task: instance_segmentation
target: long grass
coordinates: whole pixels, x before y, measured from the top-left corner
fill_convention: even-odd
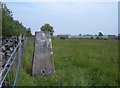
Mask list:
[[[62,40],[60,39],[54,39],[52,40],[53,48],[53,52],[54,60],[56,75],[54,76],[45,77],[41,76],[32,77],[31,75],[32,71],[32,63],[34,44],[34,40],[30,39],[32,40],[28,40],[26,45],[26,49],[23,55],[22,64],[20,72],[21,77],[20,78],[20,85],[23,86],[117,86],[118,84],[118,44],[117,40],[89,40],[71,39]]]

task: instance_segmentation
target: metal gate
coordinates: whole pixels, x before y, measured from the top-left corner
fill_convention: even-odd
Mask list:
[[[22,57],[22,53],[24,52],[26,44],[27,39],[26,37],[23,41],[21,40],[20,39],[16,47],[6,63],[0,74],[0,78],[2,78],[0,84],[0,88],[3,87],[7,88],[8,87],[13,87],[14,88],[16,86],[20,85],[19,79],[20,77],[19,72],[21,64]]]

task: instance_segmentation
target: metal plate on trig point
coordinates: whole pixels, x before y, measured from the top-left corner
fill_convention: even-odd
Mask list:
[[[34,51],[33,63],[32,72],[32,76],[43,75],[47,75],[45,76],[51,75],[55,73],[54,66],[53,56],[52,45],[51,39],[50,32],[46,31],[45,32],[41,31],[40,32],[36,32],[35,35]]]

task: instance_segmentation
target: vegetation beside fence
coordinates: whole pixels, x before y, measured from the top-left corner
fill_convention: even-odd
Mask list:
[[[12,11],[9,10],[6,5],[2,3],[2,15],[1,13],[2,17],[2,36],[5,37],[17,36],[17,34],[23,34],[27,36],[32,36],[31,31],[31,29],[29,28],[24,27],[22,23],[21,24],[18,20],[14,20],[13,18],[13,14]]]
[[[23,65],[21,66],[20,73],[21,77],[20,78],[21,86],[117,86],[118,84],[118,41],[116,40],[88,40],[68,39],[64,40],[56,39],[52,40],[53,44],[53,53],[55,66],[56,74],[55,76],[45,77],[39,77],[41,76],[33,77],[31,76],[32,70],[32,62],[33,54],[34,40],[32,39],[28,39],[27,42],[25,52],[23,56],[22,63]]]

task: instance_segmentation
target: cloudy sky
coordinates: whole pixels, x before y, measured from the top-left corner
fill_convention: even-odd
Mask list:
[[[103,34],[118,34],[118,2],[6,2],[6,3],[8,7],[13,13],[13,15],[14,19],[20,21],[18,22],[22,22],[25,27],[30,27],[32,30],[32,34],[36,33],[35,32],[35,31],[39,31],[41,26],[42,26],[46,23],[48,23],[54,27],[55,33],[56,34],[70,34],[74,35],[83,34],[98,34],[98,32],[103,32]]]

